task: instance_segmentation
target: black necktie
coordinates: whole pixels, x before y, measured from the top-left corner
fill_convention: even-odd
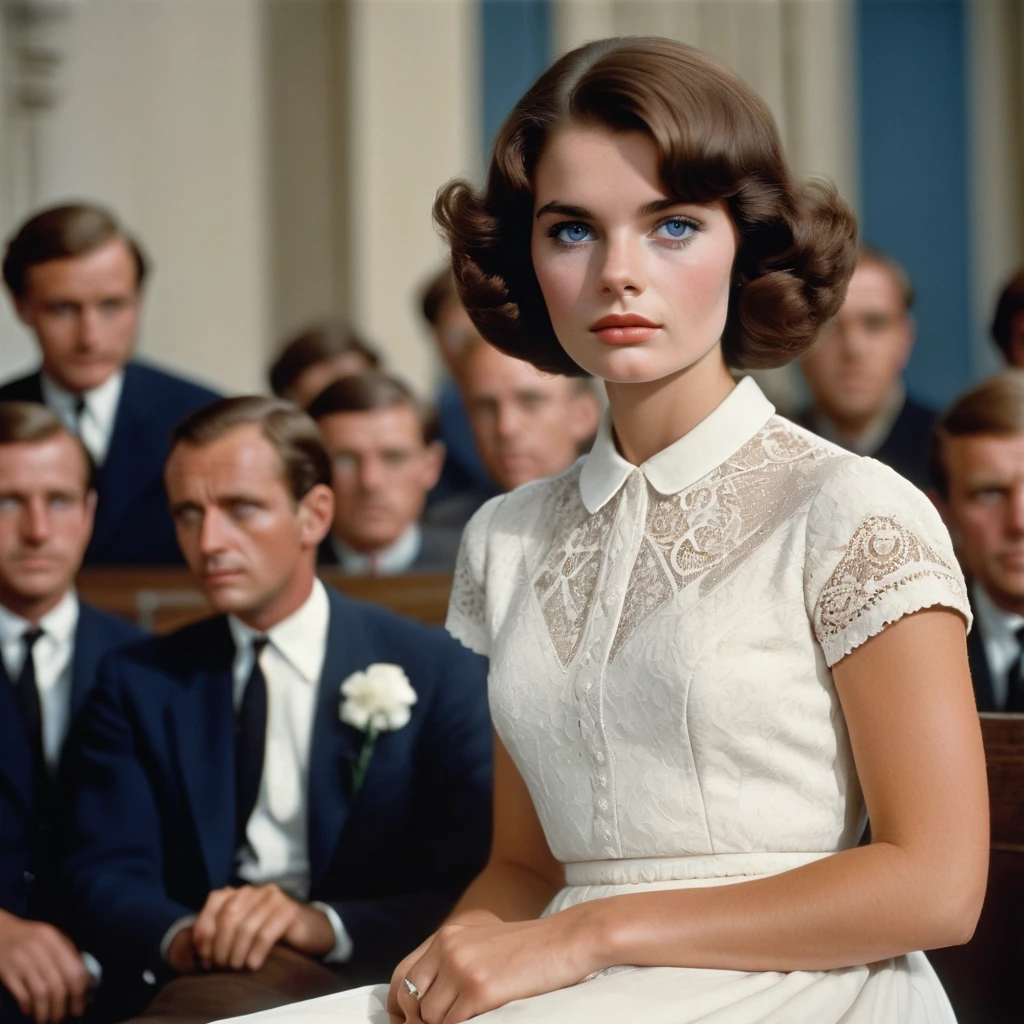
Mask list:
[[[260,657],[269,640],[266,636],[255,636],[253,640],[253,665],[236,719],[235,743],[236,799],[236,850],[246,842],[245,830],[256,803],[263,771],[267,718],[267,700],[266,681],[260,665]]]
[[[1016,631],[1016,637],[1021,650],[1016,660],[1011,667],[1008,674],[1007,696],[1004,710],[1008,712],[1024,712],[1024,680],[1022,680],[1022,658],[1024,658],[1024,625]]]
[[[87,408],[87,404],[85,398],[79,394],[75,401],[74,414],[75,412],[75,432],[81,438],[81,433],[82,419]]]
[[[42,716],[36,677],[33,649],[35,644],[43,634],[43,630],[36,628],[30,628],[23,634],[22,639],[25,650],[21,671],[14,685],[15,697],[18,708],[37,769],[45,769]]]

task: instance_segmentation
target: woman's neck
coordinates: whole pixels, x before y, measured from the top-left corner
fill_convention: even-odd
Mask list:
[[[623,457],[632,464],[639,465],[687,434],[717,408],[733,389],[735,384],[716,347],[706,357],[689,367],[667,377],[644,383],[625,383],[605,382],[617,446]]]

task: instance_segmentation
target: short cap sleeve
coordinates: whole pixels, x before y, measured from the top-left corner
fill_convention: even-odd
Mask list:
[[[874,635],[903,616],[928,607],[942,606],[959,611],[970,628],[971,612],[965,584],[948,533],[936,509],[921,491],[890,469],[871,459],[852,456],[842,461],[816,494],[808,513],[805,576],[805,599],[817,639],[830,667]]]
[[[487,626],[485,585],[489,534],[492,519],[504,496],[500,495],[485,503],[471,518],[464,531],[455,568],[445,627],[453,637],[478,654],[489,656],[491,639]]]

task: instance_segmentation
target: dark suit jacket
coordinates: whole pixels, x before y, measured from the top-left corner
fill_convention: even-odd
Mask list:
[[[421,524],[421,546],[416,558],[407,570],[405,574],[430,573],[453,573],[461,539],[461,530],[450,528]],[[318,562],[322,565],[339,565],[339,560],[329,534],[320,545]]]
[[[490,841],[491,736],[485,686],[486,662],[444,634],[331,591],[329,636],[312,735],[308,775],[310,898],[334,905],[354,944],[353,966],[376,965],[385,980],[396,962],[431,932],[485,861]],[[77,787],[71,811],[75,838],[63,872],[77,917],[77,941],[104,964],[104,982],[117,971],[124,991],[143,976],[164,980],[171,974],[158,953],[162,937],[175,921],[202,908],[209,892],[232,883],[235,861],[232,669],[234,648],[225,616],[219,616],[131,647],[106,660],[86,720],[69,753]],[[404,669],[419,697],[407,727],[380,735],[362,788],[353,800],[351,775],[365,735],[339,719],[340,684],[351,674],[375,662],[394,662]]]
[[[936,412],[908,397],[888,436],[872,456],[892,468],[921,489],[928,490],[931,486],[927,472],[932,433],[936,419]],[[813,410],[805,410],[795,419],[799,424],[813,430]]]
[[[992,674],[987,660],[981,623],[976,618],[967,639],[967,647],[969,664],[978,712],[990,712],[1000,711],[1004,709],[996,706],[992,683]]]
[[[22,917],[56,920],[58,901],[53,890],[57,882],[52,866],[56,860],[54,832],[42,819],[37,797],[36,767],[14,700],[12,688],[0,663],[0,908]],[[82,603],[74,641],[70,724],[72,730],[96,681],[98,664],[108,652],[136,641],[144,635],[136,626]]]
[[[85,557],[86,564],[175,564],[181,562],[163,484],[163,465],[167,454],[169,433],[176,423],[197,408],[221,396],[192,382],[134,361],[125,367],[124,382],[107,457],[96,478],[98,501],[93,535]],[[40,372],[0,386],[0,400],[43,401]]]

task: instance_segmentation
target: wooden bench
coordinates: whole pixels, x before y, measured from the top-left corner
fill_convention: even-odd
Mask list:
[[[1024,1020],[1024,993],[1019,976],[1024,962],[1024,714],[981,714],[981,722],[988,773],[991,825],[991,855],[988,888],[981,918],[972,940],[964,946],[933,951],[927,954],[946,987],[961,1024],[1018,1024]]]
[[[86,602],[135,622],[151,632],[163,633],[210,614],[209,606],[187,569],[169,568],[109,569],[87,568],[80,572],[77,582],[78,593]],[[430,625],[442,625],[445,619],[451,583],[450,575],[417,575],[386,577],[357,577],[347,576],[328,566],[319,573],[325,583],[353,597],[383,606],[397,613]]]

